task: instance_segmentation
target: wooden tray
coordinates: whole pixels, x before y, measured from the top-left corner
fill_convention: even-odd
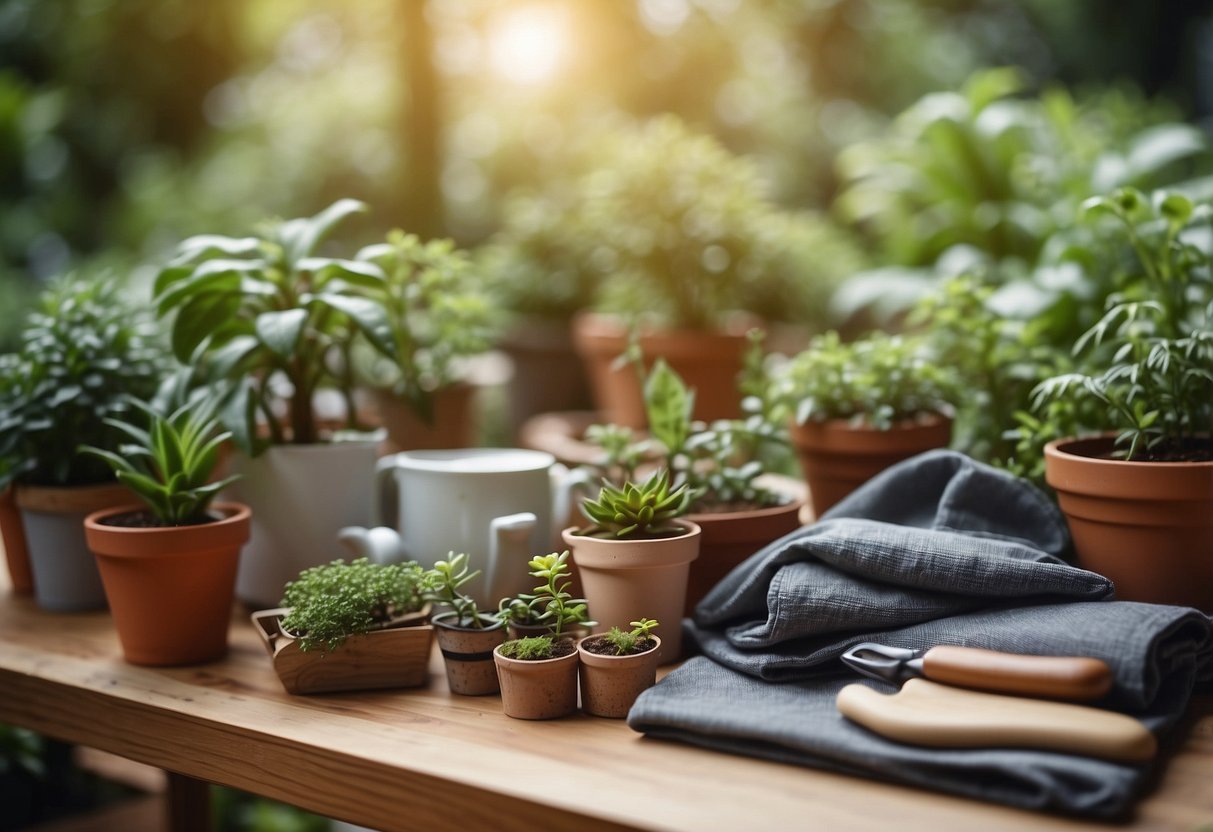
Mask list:
[[[290,608],[278,608],[254,612],[251,617],[254,627],[271,657],[274,668],[286,690],[292,694],[311,694],[344,691],[426,686],[429,677],[428,668],[434,629],[428,622],[429,605],[423,610],[399,620],[390,627],[351,637],[337,649],[326,653],[318,650],[303,652],[294,638],[281,632],[280,621],[290,613]]]

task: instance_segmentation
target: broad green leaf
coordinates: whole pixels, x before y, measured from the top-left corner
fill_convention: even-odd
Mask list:
[[[293,269],[300,260],[311,255],[317,246],[332,229],[344,219],[354,214],[368,211],[367,205],[361,201],[342,198],[311,218],[287,221],[280,226],[279,236],[288,265]]]
[[[263,344],[275,353],[285,359],[290,359],[295,350],[309,315],[308,310],[296,308],[280,311],[263,312],[255,320],[255,329],[257,336]]]
[[[199,295],[214,292],[231,292],[240,289],[242,277],[255,274],[263,270],[266,265],[260,261],[224,260],[212,260],[200,264],[187,278],[176,281],[165,287],[165,291],[156,295],[158,310],[161,315]]]
[[[329,307],[347,316],[366,337],[371,344],[384,355],[394,359],[396,355],[396,348],[392,328],[386,313],[381,305],[369,299],[327,292],[322,292],[305,298],[304,303],[318,303]]]
[[[256,446],[255,401],[251,384],[246,380],[233,391],[221,410],[220,419],[231,434],[233,442],[248,455],[255,456]]]
[[[183,305],[178,313],[173,326],[171,339],[174,356],[183,363],[190,361],[199,344],[219,331],[239,311],[242,300],[239,295],[226,293],[206,293],[193,298]]]
[[[261,348],[261,341],[253,335],[238,335],[212,351],[209,356],[212,368],[216,374],[222,377],[232,376],[238,364],[253,351]]]
[[[231,257],[251,256],[260,253],[262,241],[254,237],[236,238],[209,234],[190,237],[180,243],[168,266],[173,267],[189,264],[200,258],[219,254]]]
[[[647,380],[644,391],[644,398],[651,434],[665,446],[670,453],[678,453],[683,447],[690,432],[690,424],[693,407],[693,393],[689,391],[677,373],[671,369],[664,359],[658,358]]]
[[[296,264],[297,271],[312,271],[319,277],[318,285],[322,285],[335,278],[339,278],[350,284],[380,290],[385,288],[385,276],[383,270],[374,263],[338,259],[307,257]]]

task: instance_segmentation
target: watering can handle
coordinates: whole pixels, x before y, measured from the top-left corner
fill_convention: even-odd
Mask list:
[[[381,457],[376,464],[375,497],[372,507],[372,525],[398,529],[400,498],[401,500],[399,480],[394,476],[398,466],[396,454]]]
[[[485,572],[486,599],[490,604],[504,596],[513,596],[526,589],[522,579],[527,573],[526,565],[534,553],[530,552],[532,536],[538,521],[537,516],[529,511],[494,518],[490,524],[490,550]]]
[[[557,462],[551,469],[553,492],[552,507],[552,528],[550,532],[552,540],[552,548],[558,552],[563,546],[561,533],[571,517],[574,508],[579,500],[590,495],[595,484],[595,477],[590,469],[583,467],[570,469]]]

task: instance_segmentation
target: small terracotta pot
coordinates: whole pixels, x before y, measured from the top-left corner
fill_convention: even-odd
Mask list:
[[[929,414],[919,418],[896,423],[888,430],[852,425],[849,420],[831,420],[801,424],[791,423],[790,437],[796,449],[809,490],[814,513],[818,518],[862,484],[896,463],[932,449],[947,447],[951,440],[952,420],[943,414]]]
[[[585,649],[586,642],[602,636],[592,636],[577,643],[580,660],[579,672],[582,708],[588,714],[609,718],[625,718],[637,697],[655,683],[661,639],[654,635],[650,637],[658,644],[655,648],[643,653],[623,656],[612,656],[595,653]]]
[[[142,665],[184,665],[216,660],[226,653],[235,578],[242,545],[249,539],[251,511],[245,505],[229,503],[212,506],[224,519],[200,525],[163,528],[128,528],[103,524],[105,518],[145,510],[137,505],[105,509],[90,515],[83,521],[88,545],[96,557],[126,661]]]
[[[799,528],[803,500],[793,500],[785,505],[746,511],[690,514],[687,519],[699,525],[702,531],[699,547],[699,557],[691,564],[684,613],[689,618],[700,600],[735,567],[768,544]]]
[[[453,694],[476,696],[498,693],[499,689],[498,677],[495,669],[493,653],[494,648],[505,641],[506,631],[500,622],[488,615],[482,615],[481,620],[486,624],[482,630],[457,627],[450,623],[455,617],[455,613],[449,612],[432,617],[436,638],[443,657],[449,688]]]
[[[456,383],[433,392],[433,423],[428,423],[415,413],[406,400],[386,390],[374,389],[369,392],[370,406],[366,417],[387,430],[387,437],[382,446],[383,453],[393,453],[409,450],[434,450],[472,447],[475,443],[476,433],[474,400],[477,389],[473,384]]]
[[[758,322],[749,320],[730,331],[709,332],[641,329],[638,340],[648,366],[660,356],[679,374],[687,385],[695,390],[694,418],[708,420],[739,417],[741,413],[737,384],[749,343],[745,333]],[[622,321],[611,316],[583,312],[574,319],[573,332],[576,349],[585,364],[598,409],[603,412],[604,421],[641,429],[647,425],[642,390],[632,365],[617,366],[617,360],[628,344],[628,330]]]
[[[646,617],[654,618],[662,624],[666,637],[658,652],[658,663],[663,664],[678,660],[681,649],[681,624],[691,563],[698,557],[701,529],[690,521],[677,521],[687,532],[674,537],[645,540],[623,540],[594,538],[575,534],[576,528],[564,529],[562,536],[577,565],[590,613],[599,623],[594,632],[605,632],[613,626],[629,628],[631,621]]]
[[[504,714],[517,719],[538,720],[553,719],[569,715],[577,709],[578,697],[578,653],[575,649],[567,655],[545,660],[524,660],[504,657],[499,646],[493,650],[493,658],[500,684]]]
[[[0,541],[4,550],[13,593],[19,595],[31,595],[34,591],[33,575],[27,548],[23,523],[13,495],[13,490],[11,486],[0,491]]]
[[[513,374],[506,389],[511,437],[519,437],[522,426],[536,414],[558,411],[589,410],[591,398],[582,363],[574,351],[569,324],[540,318],[526,317],[516,322],[499,338],[498,347],[511,359]]]
[[[1117,599],[1189,606],[1213,614],[1213,462],[1129,462],[1105,457],[1114,449],[1114,436],[1092,438],[1055,440],[1045,446],[1046,480],[1057,492],[1061,508],[1066,515],[1080,566],[1103,575],[1114,581]]]

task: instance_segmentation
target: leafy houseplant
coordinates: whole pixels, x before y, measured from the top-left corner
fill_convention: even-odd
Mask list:
[[[625,718],[637,696],[655,682],[658,650],[661,640],[651,633],[658,625],[657,621],[645,618],[630,622],[630,631],[614,627],[605,634],[587,637],[578,643],[580,666],[579,671],[583,710],[592,715],[613,718]]]
[[[604,627],[618,626],[651,613],[664,620],[680,620],[684,608],[690,564],[698,557],[701,531],[696,523],[680,519],[689,509],[692,496],[686,484],[671,488],[668,470],[658,470],[642,483],[627,481],[621,489],[605,482],[597,499],[583,501],[581,509],[591,525],[563,531],[563,540],[572,550],[591,609]],[[662,646],[658,657],[662,661],[675,661],[681,648],[680,633],[676,628]]]
[[[1080,405],[1094,410],[1100,421],[1079,426],[1113,431],[1093,438],[1055,440],[1046,445],[1046,480],[1055,488],[1068,519],[1080,563],[1115,580],[1119,598],[1188,605],[1213,611],[1213,561],[1207,555],[1213,540],[1213,521],[1207,508],[1213,500],[1213,279],[1209,273],[1213,260],[1207,235],[1213,211],[1177,193],[1158,193],[1152,201],[1134,189],[1121,189],[1106,197],[1091,198],[1083,207],[1091,221],[1113,223],[1129,240],[1138,259],[1129,282],[1103,318],[1074,345],[1082,363],[1077,371],[1045,380],[1034,392],[1038,410],[1068,404],[1070,413],[1082,416]]]
[[[512,598],[501,598],[497,618],[506,624],[512,634],[525,635],[550,635],[557,638],[568,634],[570,629],[593,627],[596,622],[589,621],[587,601],[575,598],[566,590],[571,583],[569,575],[569,551],[533,557],[529,562],[530,575],[544,582],[530,593],[524,593]]]
[[[92,279],[60,278],[43,294],[38,310],[29,316],[18,352],[0,355],[0,490],[13,485],[22,528],[5,530],[5,539],[26,539],[38,604],[47,609],[70,611],[103,607],[104,593],[95,563],[85,543],[81,520],[89,513],[124,500],[130,493],[116,482],[105,461],[77,453],[79,443],[115,450],[123,436],[105,420],[123,416],[130,408],[129,399],[153,396],[160,381],[162,352],[156,345],[150,312],[130,302],[114,279],[98,275]]]
[[[469,570],[467,554],[451,552],[446,560],[439,560],[427,574],[425,599],[449,606],[451,610],[433,617],[439,645],[443,653],[448,682],[452,693],[468,695],[484,695],[498,692],[499,684],[492,657],[492,650],[503,642],[506,634],[502,622],[493,617],[479,613],[474,599],[462,591],[463,587],[480,575],[480,570]]]
[[[809,485],[814,511],[818,517],[861,484],[893,463],[927,450],[948,445],[951,430],[950,403],[957,394],[951,372],[936,363],[923,338],[879,333],[845,344],[834,331],[814,338],[806,350],[791,360],[774,382],[773,396],[792,416],[791,435]]]
[[[214,496],[235,478],[212,481],[220,444],[225,440],[210,402],[190,402],[165,417],[147,404],[134,403],[147,418],[147,428],[127,421],[107,420],[129,440],[115,452],[88,446],[81,450],[108,463],[121,481],[143,500],[145,509],[130,505],[96,511],[83,520],[86,539],[97,560],[124,654],[131,663],[154,665],[192,664],[216,659],[226,652],[232,595],[240,552],[250,533],[250,509],[234,502],[211,507]]]
[[[316,256],[319,245],[340,222],[366,209],[361,202],[342,199],[311,218],[291,219],[266,226],[260,236],[238,238],[204,235],[186,239],[156,279],[155,293],[161,315],[174,315],[171,330],[173,352],[182,363],[200,365],[205,377],[226,382],[230,390],[221,416],[241,451],[232,464],[245,476],[232,493],[254,509],[254,533],[237,582],[237,595],[256,606],[273,604],[285,583],[307,567],[328,562],[327,542],[344,526],[369,526],[375,439],[316,445],[325,437],[315,409],[315,393],[324,388],[336,389],[346,403],[348,424],[355,427],[353,351],[361,343],[393,360],[397,357],[388,311],[371,294],[381,290],[386,278],[381,268],[370,262]],[[307,483],[321,481],[342,486],[314,492]]]
[[[426,684],[433,629],[427,624],[429,609],[422,596],[429,576],[416,562],[381,564],[362,558],[348,562],[337,560],[305,570],[285,587],[281,608],[253,613],[253,622],[264,641],[283,685],[289,693],[304,694],[351,690],[410,687]]]

